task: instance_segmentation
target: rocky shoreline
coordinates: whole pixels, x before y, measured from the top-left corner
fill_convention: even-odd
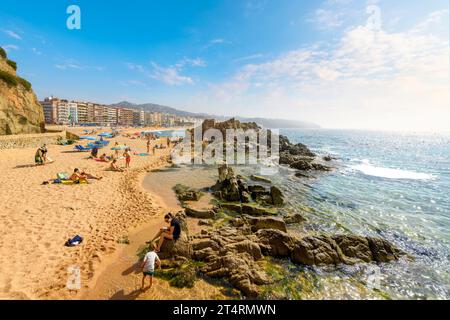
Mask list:
[[[320,233],[316,234],[293,235],[288,232],[288,225],[303,223],[306,219],[300,214],[279,214],[285,203],[285,198],[280,188],[272,184],[269,178],[252,175],[248,178],[235,173],[234,169],[226,164],[218,165],[218,178],[216,183],[207,190],[195,190],[185,186],[177,185],[174,189],[184,210],[178,213],[176,217],[182,225],[183,235],[176,243],[167,243],[162,247],[161,257],[166,268],[187,270],[185,266],[189,266],[189,274],[209,278],[222,279],[237,289],[247,298],[261,298],[262,288],[273,283],[274,279],[265,271],[264,262],[270,257],[284,259],[300,266],[324,266],[353,265],[367,263],[386,263],[394,261],[407,254],[384,239],[350,234],[345,235]],[[280,164],[295,169],[297,177],[308,176],[313,171],[330,172],[333,168],[325,164],[336,159],[327,156],[321,159],[303,144],[292,144],[286,136],[280,136]],[[259,128],[255,123],[244,124],[232,119],[225,122],[204,121],[203,131],[213,128],[222,131],[229,129],[252,129]],[[192,204],[199,200],[206,191],[213,196],[213,205],[206,209],[198,209]],[[202,231],[190,235],[189,223],[192,219],[197,219]]]
[[[273,279],[267,274],[262,263],[268,257],[287,259],[293,263],[301,266],[352,265],[363,263],[386,263],[397,260],[406,254],[384,239],[354,235],[335,235],[325,234],[297,237],[288,233],[287,225],[302,223],[305,219],[299,214],[280,216],[277,211],[284,204],[284,197],[276,186],[265,187],[257,184],[248,185],[241,176],[236,175],[231,167],[223,165],[218,168],[218,182],[209,190],[215,195],[215,205],[207,210],[198,210],[185,204],[185,211],[177,213],[176,219],[180,221],[184,232],[182,238],[174,244],[169,243],[162,248],[161,258],[165,260],[165,268],[183,268],[194,261],[196,273],[202,277],[224,279],[242,293],[245,297],[253,299],[260,297],[262,286],[273,284]],[[199,234],[190,234],[187,220],[193,218],[198,219],[198,224],[203,227]],[[178,194],[180,199],[184,199],[185,193],[192,194],[195,190],[183,188]]]

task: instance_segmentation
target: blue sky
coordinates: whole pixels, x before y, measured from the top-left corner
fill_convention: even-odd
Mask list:
[[[124,1],[61,0],[57,1],[24,1],[2,0],[0,7],[0,45],[6,48],[10,57],[18,62],[20,74],[31,81],[39,98],[53,94],[60,97],[109,103],[125,100],[138,103],[151,102],[173,106],[185,110],[226,115],[258,116],[310,120],[327,127],[383,129],[441,130],[449,126],[442,118],[450,119],[448,88],[448,0],[433,1],[281,0],[206,0],[130,1],[127,6]],[[66,27],[67,7],[74,4],[81,8],[81,30],[70,30]]]

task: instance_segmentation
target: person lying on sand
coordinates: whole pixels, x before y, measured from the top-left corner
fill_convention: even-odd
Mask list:
[[[115,159],[111,162],[110,166],[110,170],[118,172],[123,172],[124,170],[117,165],[117,159]]]
[[[169,213],[165,215],[164,219],[166,223],[171,227],[167,228],[167,227],[160,229],[160,230],[157,235],[153,238],[152,242],[156,240],[159,236],[159,242],[156,250],[157,254],[161,249],[164,242],[170,240],[176,241],[180,238],[181,232],[181,226],[178,220],[174,219],[173,214]]]
[[[90,179],[100,180],[103,178],[101,177],[97,177],[91,174],[84,172],[79,172],[81,171],[77,168],[75,168],[73,174],[68,179],[78,183],[82,182],[86,182],[87,183],[89,178]]]
[[[149,248],[150,251],[146,254],[143,260],[141,267],[142,273],[143,271],[142,285],[141,290],[144,290],[146,277],[148,276],[150,281],[148,289],[151,289],[153,282],[153,278],[155,271],[155,263],[158,268],[161,268],[161,262],[156,252],[155,251],[155,247],[153,243],[150,243]]]
[[[100,161],[104,162],[108,162],[108,158],[106,154],[102,154],[99,159]]]

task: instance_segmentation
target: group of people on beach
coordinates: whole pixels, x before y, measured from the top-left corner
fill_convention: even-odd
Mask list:
[[[180,238],[182,230],[180,222],[170,213],[169,213],[164,216],[164,220],[168,227],[161,228],[151,241],[148,248],[149,250],[145,256],[142,262],[140,267],[143,274],[141,290],[144,290],[145,286],[145,281],[148,276],[149,278],[149,285],[148,289],[152,288],[153,281],[153,277],[155,273],[155,266],[161,268],[161,263],[160,259],[158,255],[162,248],[164,243],[171,241],[176,242]],[[154,243],[158,238],[159,240],[157,245]]]

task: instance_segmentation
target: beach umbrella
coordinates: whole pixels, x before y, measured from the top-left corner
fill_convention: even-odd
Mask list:
[[[118,145],[120,146],[116,146],[110,149],[113,150],[115,151],[118,150],[118,151],[127,149],[129,147],[122,145]]]
[[[96,137],[88,136],[82,136],[81,135],[80,140],[85,140],[96,141],[97,139]]]
[[[103,133],[102,133],[97,136],[106,137],[112,137],[112,134],[110,133],[105,133],[107,132]]]

